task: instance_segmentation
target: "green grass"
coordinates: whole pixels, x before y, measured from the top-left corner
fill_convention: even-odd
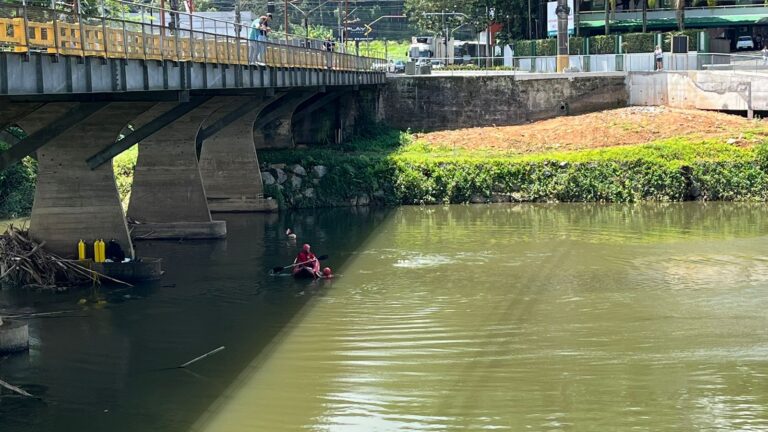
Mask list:
[[[378,58],[385,58],[395,60],[395,61],[400,60],[406,61],[408,58],[407,52],[410,45],[410,41],[387,41],[385,46],[385,41],[379,40],[373,40],[375,41],[364,42],[360,42],[359,47],[359,51],[361,55]],[[355,47],[353,42],[349,42],[347,45],[347,52],[354,52]]]

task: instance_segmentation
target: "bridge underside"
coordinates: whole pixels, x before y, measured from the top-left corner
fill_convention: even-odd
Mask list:
[[[227,235],[225,222],[212,219],[211,212],[244,211],[276,211],[277,203],[264,197],[257,150],[269,148],[293,148],[298,144],[329,143],[351,133],[358,106],[354,101],[359,95],[377,91],[375,86],[330,86],[316,85],[257,89],[230,93],[225,90],[211,91],[171,91],[132,93],[67,94],[60,97],[37,97],[26,95],[0,98],[0,122],[22,128],[27,136],[0,154],[0,171],[30,155],[38,157],[39,169],[30,228],[33,238],[46,242],[46,248],[64,257],[75,257],[78,240],[117,239],[129,255],[133,255],[132,239],[183,238],[219,238]],[[137,143],[139,152],[127,214],[123,211],[112,168],[112,158]],[[320,123],[333,125],[322,129],[327,136],[319,137],[311,125]],[[362,100],[377,100],[373,96]]]

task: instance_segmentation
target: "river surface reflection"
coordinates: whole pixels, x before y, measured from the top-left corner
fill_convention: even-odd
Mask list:
[[[67,309],[63,317],[30,319],[33,346],[29,353],[0,360],[0,377],[43,397],[42,401],[0,397],[0,431],[60,430],[248,431],[551,430],[768,430],[766,375],[768,371],[768,209],[765,205],[688,203],[628,205],[519,205],[408,207],[386,210],[340,209],[265,215],[226,215],[230,235],[226,241],[138,243],[139,253],[165,258],[167,273],[162,282],[126,289],[101,289],[106,305],[77,305],[87,290],[58,295],[0,292],[0,309],[6,313]],[[282,234],[288,226],[320,254],[327,254],[340,277],[318,283],[268,276],[266,269],[291,262],[296,249]],[[186,370],[165,370],[222,345],[228,348]]]

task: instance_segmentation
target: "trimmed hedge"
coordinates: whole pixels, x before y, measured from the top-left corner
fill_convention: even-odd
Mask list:
[[[552,56],[557,54],[556,38],[535,40],[520,40],[514,42],[515,56],[534,56],[533,50],[535,45],[535,56]],[[655,33],[628,33],[623,35],[623,53],[653,53],[655,46]],[[600,35],[589,37],[589,48],[590,54],[616,54],[616,34]],[[698,51],[698,35],[701,30],[684,30],[686,31],[664,33],[662,39],[662,50],[668,53],[671,49],[672,35],[688,35],[688,51]],[[583,54],[584,37],[571,37],[569,41],[569,54],[574,55]]]

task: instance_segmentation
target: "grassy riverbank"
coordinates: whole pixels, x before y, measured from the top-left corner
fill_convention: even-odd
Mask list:
[[[616,202],[706,200],[764,201],[768,199],[768,145],[761,134],[755,145],[734,145],[723,139],[704,139],[683,137],[669,138],[644,144],[560,152],[554,151],[530,154],[518,154],[510,151],[481,149],[458,149],[416,139],[410,134],[390,131],[376,139],[359,141],[342,150],[323,149],[261,152],[264,164],[299,164],[308,172],[316,165],[328,166],[328,175],[314,181],[310,197],[289,182],[268,187],[268,192],[284,203],[298,207],[348,204],[361,195],[381,204],[421,204],[483,202]]]

